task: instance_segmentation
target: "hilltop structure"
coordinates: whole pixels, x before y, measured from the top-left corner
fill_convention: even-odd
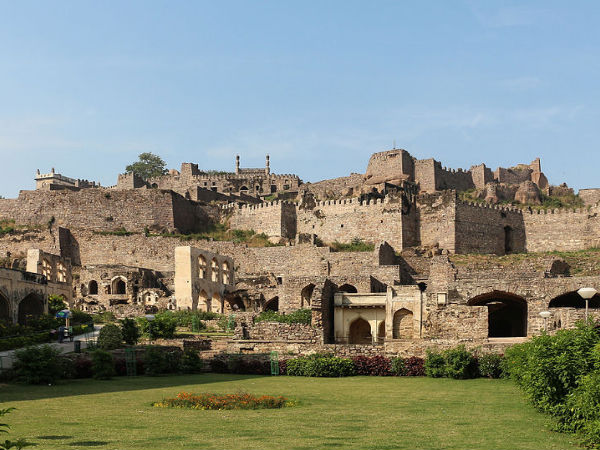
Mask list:
[[[54,174],[36,176],[36,191],[21,191],[17,199],[0,199],[0,219],[15,222],[0,238],[0,255],[8,266],[19,267],[31,248],[38,264],[15,276],[25,282],[29,271],[39,274],[39,285],[66,272],[60,288],[69,304],[91,311],[108,309],[122,315],[169,309],[196,309],[236,315],[236,337],[227,344],[230,352],[263,352],[273,350],[300,353],[328,350],[341,354],[386,354],[421,355],[430,346],[447,347],[458,343],[498,350],[510,342],[540,333],[544,327],[553,330],[569,327],[584,316],[583,301],[575,292],[586,285],[600,290],[600,262],[594,249],[600,247],[600,189],[583,189],[578,197],[567,185],[551,186],[541,169],[541,160],[493,171],[481,163],[466,170],[445,168],[435,159],[418,160],[404,150],[395,149],[371,155],[365,173],[305,184],[297,175],[272,175],[268,155],[265,168],[241,169],[238,156],[234,173],[216,173],[189,162],[163,176],[144,180],[132,174],[119,175],[116,186],[106,187]],[[22,300],[0,275],[0,318],[18,320],[41,310]],[[265,309],[287,313],[303,308],[311,310],[312,325],[253,322],[253,316]],[[592,298],[590,315],[600,317],[600,297]],[[553,315],[546,324],[538,313],[549,309]],[[56,265],[51,276],[43,261]],[[50,288],[42,288],[38,295],[48,295]]]

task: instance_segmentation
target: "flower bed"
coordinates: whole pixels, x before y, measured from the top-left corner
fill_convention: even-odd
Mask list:
[[[154,407],[173,408],[185,408],[207,410],[259,409],[271,409],[280,408],[293,405],[287,398],[280,396],[277,397],[264,395],[258,397],[251,394],[221,394],[203,393],[197,394],[184,392],[180,392],[175,398],[168,398],[152,404]]]

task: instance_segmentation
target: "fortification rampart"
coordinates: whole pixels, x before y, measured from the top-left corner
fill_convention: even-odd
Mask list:
[[[208,215],[197,205],[170,191],[154,190],[128,190],[124,191],[100,189],[86,189],[78,192],[72,192],[67,190],[57,191],[21,191],[17,199],[0,199],[0,218],[13,219],[18,223],[27,224],[59,225],[74,228],[102,231],[108,231],[124,228],[129,231],[142,231],[146,226],[153,229],[176,230],[183,232],[190,232],[207,225]]]
[[[523,217],[527,237],[526,250],[530,252],[557,251],[570,251],[600,247],[600,210],[598,206],[580,209],[528,210],[523,210]]]
[[[298,233],[315,234],[323,241],[329,243],[337,242],[344,243],[350,243],[354,238],[369,242],[386,241],[395,248],[402,249],[403,245],[402,211],[403,207],[401,199],[397,198],[392,201],[387,196],[385,200],[379,199],[361,202],[356,199],[318,202],[313,209],[299,209],[297,213],[298,217]]]

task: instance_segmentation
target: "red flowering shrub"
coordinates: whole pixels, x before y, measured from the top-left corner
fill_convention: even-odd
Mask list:
[[[84,357],[79,357],[74,360],[74,378],[91,378],[93,374],[92,369],[92,363],[91,359]]]
[[[214,410],[249,409],[267,409],[280,408],[293,405],[287,398],[280,396],[277,397],[264,395],[258,397],[251,394],[244,393],[238,394],[219,394],[203,393],[197,394],[181,392],[176,397],[164,399],[162,401],[153,403],[153,407],[191,408],[189,409]]]
[[[352,359],[355,367],[356,375],[379,376],[387,376],[391,375],[391,360],[388,358],[379,355],[370,357],[364,356],[357,356]]]
[[[406,376],[425,376],[424,361],[422,358],[414,357],[415,356],[405,359]]]

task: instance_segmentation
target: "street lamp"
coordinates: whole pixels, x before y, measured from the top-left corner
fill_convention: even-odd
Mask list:
[[[547,311],[542,311],[538,314],[544,319],[544,331],[547,332],[547,320],[552,314],[551,312],[546,310]]]
[[[589,300],[597,294],[597,291],[593,288],[589,287],[585,287],[580,289],[576,292],[585,300],[585,318],[587,324],[588,318],[588,314]]]

